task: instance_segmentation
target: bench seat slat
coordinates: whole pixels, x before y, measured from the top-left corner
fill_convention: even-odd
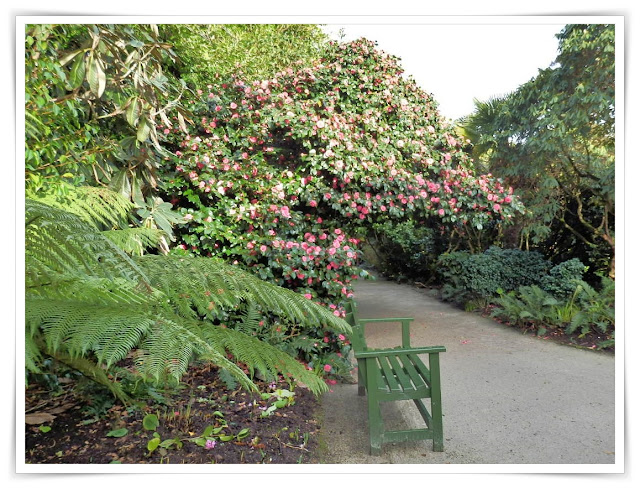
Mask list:
[[[384,357],[377,358],[382,373],[384,390],[396,393],[402,392],[402,389],[395,376],[394,372],[388,362],[388,358]]]
[[[399,355],[398,357],[402,364],[404,369],[412,381],[416,390],[426,387],[425,381],[421,374],[421,372],[417,369],[415,364],[412,360],[409,355]]]
[[[413,385],[410,378],[398,361],[397,357],[388,356],[390,357],[386,357],[390,364],[404,392],[405,391],[414,389]]]
[[[426,383],[430,388],[431,384],[431,373],[422,360],[416,355],[411,354],[407,356],[419,372],[420,376],[425,379]]]

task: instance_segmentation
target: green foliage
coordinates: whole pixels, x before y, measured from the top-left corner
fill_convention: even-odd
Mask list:
[[[252,303],[275,316],[284,316],[289,320],[323,325],[326,330],[348,331],[347,323],[295,293],[264,282],[247,272],[211,259],[164,256],[145,256],[133,259],[119,249],[93,225],[74,214],[36,201],[26,200],[26,367],[37,372],[45,356],[51,356],[110,388],[119,399],[126,400],[126,395],[118,385],[107,377],[106,371],[132,353],[136,360],[136,374],[151,382],[160,383],[179,380],[195,357],[223,367],[245,387],[254,388],[251,380],[227,355],[272,378],[279,373],[303,382],[317,393],[327,386],[295,360],[272,346],[236,331],[222,327],[207,316],[210,311],[227,308],[233,310]]]
[[[435,272],[435,263],[439,254],[439,250],[442,246],[442,241],[434,230],[425,223],[419,223],[409,220],[404,222],[394,223],[387,221],[373,226],[374,238],[370,242],[374,249],[377,259],[376,268],[388,277],[407,278],[426,281],[432,279]]]
[[[515,324],[521,326],[533,323],[542,327],[555,326],[557,322],[557,307],[561,305],[559,301],[536,285],[520,287],[517,291],[512,291],[507,294],[504,294],[495,301],[499,306],[492,311],[492,316],[506,318]]]
[[[615,226],[614,220],[615,198],[615,158],[614,149],[615,121],[615,31],[613,25],[591,24],[587,25],[567,25],[559,34],[559,55],[551,66],[507,96],[484,103],[477,103],[476,112],[463,121],[463,130],[472,141],[491,173],[501,177],[520,191],[529,213],[520,222],[523,244],[533,246],[556,260],[579,258],[595,273],[604,271],[614,278]]]
[[[573,294],[578,284],[582,281],[583,275],[587,268],[578,258],[573,259],[560,263],[549,270],[549,274],[541,280],[541,287],[549,293],[557,297],[566,299]]]
[[[560,298],[556,297],[537,286],[520,287],[517,291],[512,291],[507,294],[503,294],[495,301],[497,306],[492,312],[492,316],[505,319],[519,326],[532,327],[536,328],[540,334],[544,334],[548,329],[562,328],[568,335],[578,332],[581,337],[589,333],[593,333],[603,338],[597,342],[597,347],[602,348],[613,346],[614,342],[615,316],[615,289],[613,280],[604,277],[599,291],[583,281],[574,281],[574,290],[568,298]]]
[[[499,291],[506,292],[515,290],[522,286],[539,285],[548,272],[551,265],[540,253],[530,252],[514,249],[503,249],[496,247],[492,247],[481,254],[473,254],[466,252],[458,252],[442,254],[438,259],[438,270],[444,286],[442,292],[444,299],[463,303],[468,300],[479,299],[490,300],[498,295]]]
[[[308,64],[319,56],[321,47],[329,41],[317,25],[293,24],[213,24],[179,25],[159,25],[161,32],[171,44],[179,60],[175,68],[181,78],[194,88],[202,88],[221,75],[242,74],[247,80],[259,80],[271,78],[278,72],[299,63]]]
[[[167,154],[158,141],[157,124],[172,125],[168,115],[176,115],[176,125],[184,125],[188,115],[179,104],[184,88],[180,83],[164,75],[163,66],[176,58],[154,26],[132,25],[43,25],[27,25],[25,43],[25,175],[27,192],[31,194],[66,195],[70,185],[107,184],[136,204],[145,228],[161,229],[169,240],[175,217],[152,194],[157,191],[157,169]]]
[[[579,285],[581,288],[578,297],[579,309],[572,318],[571,322],[567,328],[567,332],[579,331],[583,335],[589,332],[603,334],[609,338],[608,346],[613,341],[615,318],[615,282],[607,277],[603,277],[601,283],[600,291],[582,281]]]

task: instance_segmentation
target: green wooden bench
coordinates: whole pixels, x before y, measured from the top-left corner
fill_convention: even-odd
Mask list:
[[[351,341],[358,368],[358,395],[367,394],[369,431],[370,437],[370,454],[380,455],[382,443],[433,439],[433,451],[444,451],[439,358],[439,353],[447,351],[444,346],[419,347],[415,348],[410,346],[410,324],[414,318],[392,318],[364,319],[358,318],[356,302],[352,301],[347,305],[347,318],[353,329]],[[426,424],[426,428],[386,431],[380,409],[380,403],[400,400],[413,400]],[[367,347],[364,330],[366,324],[373,323],[401,323],[402,345],[396,348],[374,349]],[[428,354],[428,368],[418,355]],[[430,412],[425,404],[424,400],[430,400]]]

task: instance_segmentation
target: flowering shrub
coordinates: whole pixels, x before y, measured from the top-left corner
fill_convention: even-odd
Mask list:
[[[165,191],[186,219],[177,232],[184,252],[222,257],[250,268],[265,279],[293,289],[343,315],[343,301],[352,295],[351,282],[357,275],[361,239],[374,224],[436,218],[441,224],[439,231],[460,236],[511,218],[521,207],[512,191],[490,176],[476,176],[463,144],[438,114],[434,100],[403,76],[397,58],[376,50],[373,42],[362,40],[329,46],[325,55],[310,67],[294,66],[267,80],[248,82],[236,77],[211,83],[189,106],[195,116],[188,137],[175,128],[163,127],[167,142],[173,146],[175,157],[166,161]],[[331,353],[342,353],[345,343],[330,337]],[[331,363],[323,360],[317,368],[328,373]],[[322,343],[326,336],[313,332]]]

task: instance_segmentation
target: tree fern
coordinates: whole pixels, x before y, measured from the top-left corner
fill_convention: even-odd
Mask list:
[[[99,382],[106,383],[115,395],[125,400],[121,389],[110,382],[104,371],[133,353],[136,358],[136,373],[146,380],[157,383],[179,380],[195,357],[207,360],[223,368],[245,388],[255,388],[253,382],[229,357],[248,366],[251,374],[258,371],[270,377],[280,373],[305,383],[317,394],[327,386],[297,361],[276,348],[241,332],[217,326],[206,317],[213,310],[259,310],[301,324],[317,324],[336,331],[348,331],[348,324],[321,307],[293,292],[262,281],[256,277],[235,267],[211,259],[164,256],[129,257],[108,238],[113,235],[97,228],[106,221],[88,214],[74,213],[36,201],[26,200],[26,270],[25,365],[28,371],[37,372],[44,356],[52,356],[71,365]]]
[[[108,189],[100,187],[81,186],[67,188],[64,195],[50,194],[28,195],[29,198],[76,215],[84,221],[97,227],[102,226],[107,229],[120,227],[127,222],[129,215],[133,208],[133,204],[121,195]]]

